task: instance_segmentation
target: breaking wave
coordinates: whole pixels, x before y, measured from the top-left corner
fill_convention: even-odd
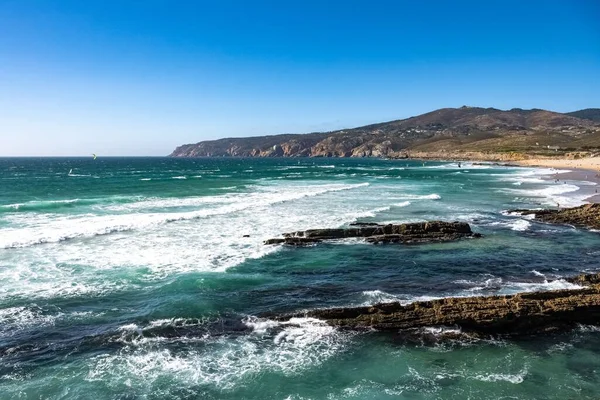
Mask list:
[[[0,248],[15,248],[62,241],[78,238],[100,236],[120,232],[145,229],[168,223],[210,217],[210,216],[231,214],[255,207],[272,205],[320,195],[328,193],[355,189],[370,185],[367,183],[345,185],[340,184],[286,188],[286,191],[270,188],[258,193],[253,193],[235,197],[235,199],[221,198],[226,204],[217,207],[185,212],[134,213],[122,215],[82,215],[58,217],[47,221],[43,225],[36,224],[21,228],[6,228],[0,231]],[[165,200],[180,205],[190,201],[189,199]],[[191,201],[208,202],[212,198],[196,198]],[[126,207],[135,208],[135,205]],[[146,203],[143,207],[150,205]]]
[[[207,385],[223,390],[231,389],[264,373],[272,373],[290,376],[319,365],[336,354],[344,350],[354,334],[340,331],[319,320],[308,318],[296,318],[283,322],[250,317],[243,321],[251,330],[250,334],[211,336],[197,338],[203,345],[187,346],[185,338],[179,340],[155,338],[150,342],[142,341],[133,342],[117,354],[106,353],[93,358],[91,367],[85,379],[89,381],[98,381],[120,379],[130,379],[133,384],[142,389],[163,379],[173,379],[188,385]],[[152,345],[157,342],[163,342],[159,349]],[[133,325],[125,329],[136,329]],[[168,346],[172,342],[179,346]]]

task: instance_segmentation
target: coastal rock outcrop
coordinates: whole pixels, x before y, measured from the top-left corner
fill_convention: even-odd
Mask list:
[[[535,220],[550,223],[567,224],[595,229],[600,229],[600,204],[588,204],[581,206],[572,208],[558,209],[532,210],[512,210],[509,212],[517,213],[523,215],[533,215]]]
[[[522,293],[512,295],[448,298],[419,302],[403,305],[398,302],[378,304],[372,306],[319,309],[299,314],[282,316],[277,319],[284,320],[299,316],[316,318],[326,321],[329,325],[351,329],[374,329],[382,331],[394,331],[411,330],[429,327],[459,327],[464,333],[521,335],[570,328],[578,324],[600,324],[600,274],[578,276],[569,280],[584,287],[577,289]]]
[[[467,237],[478,237],[482,235],[473,233],[468,223],[460,222],[429,221],[429,222],[381,225],[368,223],[364,224],[356,224],[350,228],[316,229],[288,233],[284,233],[282,238],[266,239],[265,244],[305,245],[320,242],[324,240],[332,240],[350,238],[362,238],[371,243],[401,243],[408,244],[449,241]]]

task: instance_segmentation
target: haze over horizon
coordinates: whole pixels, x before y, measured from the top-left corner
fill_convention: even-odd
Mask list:
[[[186,2],[173,6],[164,1],[132,2],[25,1],[6,1],[0,4],[0,131],[3,139],[0,156],[125,155],[166,155],[178,145],[223,137],[328,131],[409,117],[444,107],[540,108],[564,112],[600,106],[600,3],[593,1],[474,2],[414,4],[410,2],[308,1],[292,3],[224,1],[217,4]]]

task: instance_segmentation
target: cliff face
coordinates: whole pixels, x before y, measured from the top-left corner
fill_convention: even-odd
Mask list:
[[[584,117],[592,114],[587,110],[565,114],[536,109],[532,110],[513,109],[506,111],[490,108],[463,107],[442,109],[411,118],[338,131],[306,134],[289,134],[243,138],[228,138],[179,146],[171,155],[177,157],[359,157],[409,157],[417,153],[426,154],[434,152],[445,154],[450,153],[490,153],[531,152],[552,154],[557,149],[574,149],[586,147],[600,147],[600,122]]]

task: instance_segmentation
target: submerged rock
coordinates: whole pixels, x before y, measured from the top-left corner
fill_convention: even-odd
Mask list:
[[[371,222],[355,222],[348,224],[351,226],[380,226],[382,225],[377,223]]]
[[[463,332],[481,334],[498,334],[521,335],[570,328],[578,324],[600,324],[600,274],[578,276],[568,281],[585,286],[579,289],[521,293],[512,295],[448,298],[417,302],[405,305],[398,302],[377,304],[372,306],[335,308],[313,310],[300,314],[281,316],[277,318],[281,320],[299,316],[316,318],[326,321],[329,325],[351,329],[374,329],[382,331],[400,331],[413,332],[422,328],[439,327],[458,327]]]
[[[509,211],[523,215],[534,215],[534,219],[539,221],[551,223],[567,224],[595,229],[600,229],[600,204],[587,204],[582,206],[571,208],[561,209],[527,210],[519,209]]]
[[[460,222],[429,221],[429,222],[383,225],[367,223],[356,223],[357,227],[325,229],[314,229],[283,234],[283,238],[266,239],[265,244],[278,244],[303,245],[316,243],[326,240],[332,240],[348,238],[362,238],[371,243],[423,243],[455,240],[465,237],[478,237],[482,235],[473,233],[468,223]]]
[[[275,244],[284,244],[301,246],[302,245],[307,245],[317,243],[323,240],[315,238],[295,237],[286,237],[284,238],[274,238],[264,241],[264,244],[268,245]]]

